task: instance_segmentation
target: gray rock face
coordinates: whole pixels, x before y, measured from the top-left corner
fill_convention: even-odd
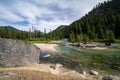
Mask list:
[[[11,66],[24,65],[28,65],[36,63],[37,63],[41,62],[39,61],[40,51],[37,47],[31,44],[30,44],[23,42],[10,39],[6,39],[0,38],[0,65],[3,66]]]

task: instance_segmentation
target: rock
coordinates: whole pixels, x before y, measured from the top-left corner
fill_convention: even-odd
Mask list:
[[[79,64],[79,67],[82,67],[82,64]]]
[[[63,65],[58,63],[55,65],[56,70],[58,68],[62,68]]]
[[[103,80],[114,80],[109,76],[105,76],[107,77],[103,77]]]
[[[97,71],[91,70],[90,69],[90,73],[91,75],[95,75],[95,76],[99,74]]]
[[[107,76],[106,76],[101,79],[103,80],[120,80],[120,77],[111,75]]]
[[[55,70],[57,70],[63,67],[63,65],[58,63],[54,64],[56,65],[51,65],[50,67]]]
[[[41,62],[40,61],[39,59],[40,55],[40,49],[39,49],[35,46],[33,44],[29,44],[21,41],[9,39],[6,39],[0,38],[0,66],[18,66],[25,65],[29,65],[37,63]]]
[[[74,70],[69,70],[69,71],[62,73],[61,76],[68,76],[79,77],[82,78],[80,77],[85,78],[87,77],[85,76],[82,74],[81,74]]]
[[[43,57],[46,58],[47,58],[51,56],[52,55],[48,54]]]
[[[82,73],[85,77],[86,75],[86,71],[83,71]]]
[[[120,72],[120,66],[116,68],[118,69],[116,70],[119,70]]]

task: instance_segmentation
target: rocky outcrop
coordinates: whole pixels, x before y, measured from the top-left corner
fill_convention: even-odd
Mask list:
[[[10,39],[6,39],[0,38],[0,65],[3,66],[15,66],[28,65],[36,63],[39,63],[40,50],[35,46],[34,45],[19,41]]]

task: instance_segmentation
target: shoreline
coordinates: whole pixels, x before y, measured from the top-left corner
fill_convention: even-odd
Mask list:
[[[50,54],[58,53],[60,51],[57,50],[58,44],[52,44],[40,43],[35,43],[34,45],[40,49],[42,53],[43,52],[47,52],[46,53],[48,52]]]

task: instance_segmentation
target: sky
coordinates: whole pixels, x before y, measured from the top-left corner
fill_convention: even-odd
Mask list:
[[[47,31],[56,29],[58,26],[63,25],[68,25],[72,23],[74,21],[81,18],[83,16],[91,10],[95,6],[99,3],[102,2],[106,1],[104,0],[0,0],[0,26],[7,26],[9,25],[21,30],[26,30],[28,31],[33,25],[34,27],[34,28],[39,30],[44,31],[45,28]]]

